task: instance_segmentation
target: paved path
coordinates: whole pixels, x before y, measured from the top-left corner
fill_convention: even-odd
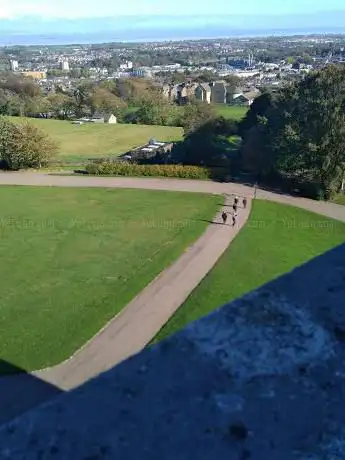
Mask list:
[[[142,291],[129,305],[87,344],[69,360],[55,367],[27,375],[22,375],[0,378],[0,423],[13,417],[63,391],[77,386],[101,372],[107,370],[128,357],[140,351],[162,327],[209,271],[246,221],[249,213],[249,208],[240,212],[240,219],[236,228],[220,225],[210,225],[204,235],[175,262]],[[74,187],[106,187],[198,192],[218,194],[235,194],[252,198],[254,188],[232,183],[216,183],[208,181],[200,181],[141,178],[107,178],[51,175],[39,173],[0,173],[0,185],[20,185]],[[326,216],[345,221],[345,206],[277,194],[258,189],[256,197],[297,206]]]
[[[161,190],[196,192],[200,192],[216,194],[237,194],[241,196],[253,197],[253,188],[248,186],[232,183],[219,183],[208,181],[203,181],[172,179],[140,178],[120,178],[108,177],[68,176],[50,175],[42,173],[18,173],[0,173],[0,185],[24,185],[47,186],[76,187],[88,187],[131,188]],[[266,191],[257,189],[257,198],[293,205],[330,217],[340,220],[345,221],[345,206],[324,202],[320,202]]]
[[[221,211],[216,217],[213,224],[209,226],[203,235],[173,264],[165,270],[155,279],[134,299],[126,307],[122,312],[109,323],[92,339],[70,359],[56,366],[42,371],[34,372],[30,375],[18,375],[0,378],[0,423],[10,419],[28,409],[50,398],[59,391],[64,391],[75,387],[104,371],[109,369],[130,356],[139,352],[146,346],[180,306],[211,269],[226,249],[245,223],[250,213],[250,200],[247,209],[240,209],[237,225],[233,228],[230,218],[227,226],[221,223]],[[229,212],[229,207],[223,207],[225,211]],[[231,201],[227,200],[225,204],[229,205]],[[45,390],[43,382],[47,384]]]

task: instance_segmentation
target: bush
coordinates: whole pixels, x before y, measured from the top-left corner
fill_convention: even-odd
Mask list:
[[[96,163],[92,162],[86,168],[88,174],[99,175],[108,175],[133,177],[134,176],[154,176],[176,178],[201,179],[208,179],[210,176],[209,169],[196,166],[170,165],[140,165],[135,163],[121,162],[108,162]]]
[[[4,118],[0,118],[0,162],[3,169],[13,170],[17,170],[21,168],[39,168],[47,164],[49,160],[57,151],[57,147],[54,142],[50,140],[48,136],[36,127],[28,123],[20,124],[14,123]]]

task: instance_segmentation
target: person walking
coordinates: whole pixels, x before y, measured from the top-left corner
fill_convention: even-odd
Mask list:
[[[245,198],[243,198],[243,206],[245,210],[247,206],[247,199]]]
[[[237,204],[234,204],[233,206],[233,210],[236,215],[238,207]]]
[[[225,212],[223,212],[222,215],[223,224],[225,225],[227,221],[227,213]]]
[[[234,205],[238,206],[239,202],[239,199],[237,195],[234,200]]]

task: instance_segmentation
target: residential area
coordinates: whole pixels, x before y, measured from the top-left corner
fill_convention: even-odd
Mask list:
[[[341,36],[312,36],[308,37],[284,37],[268,38],[208,40],[133,44],[117,43],[98,45],[78,45],[51,47],[0,47],[0,75],[12,74],[33,79],[46,95],[58,91],[67,93],[76,90],[81,83],[91,81],[95,83],[118,80],[135,79],[149,80],[170,101],[184,105],[191,97],[206,103],[227,104],[249,106],[262,89],[279,87],[290,81],[298,81],[311,72],[331,63],[345,62],[345,38]]]

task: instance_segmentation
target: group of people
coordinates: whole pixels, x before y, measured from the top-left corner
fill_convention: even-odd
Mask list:
[[[234,199],[233,209],[233,213],[231,214],[232,218],[232,224],[233,228],[236,224],[237,222],[237,212],[239,205],[239,203],[240,201],[238,196],[237,195]],[[228,217],[228,213],[224,211],[223,210],[222,216],[223,224],[225,225],[227,222]],[[247,206],[247,199],[244,197],[242,200],[243,208],[246,208]]]

